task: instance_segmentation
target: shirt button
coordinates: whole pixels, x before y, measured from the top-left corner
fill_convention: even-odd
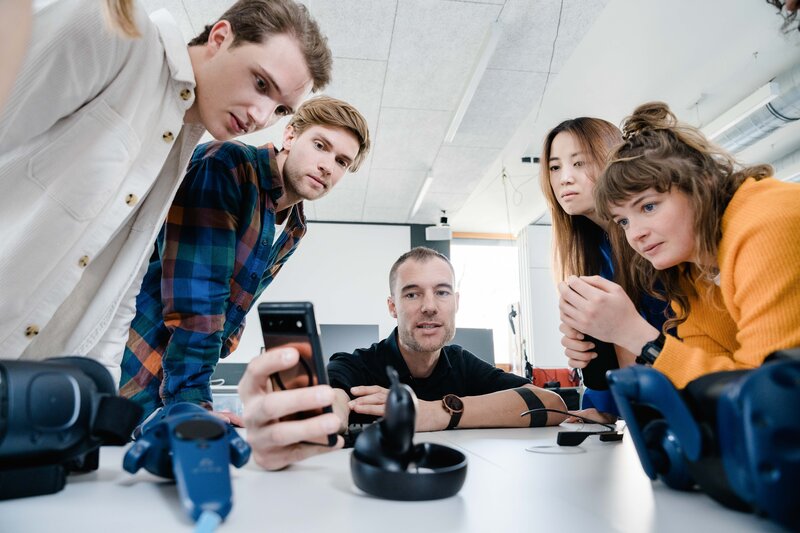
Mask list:
[[[255,273],[251,273],[250,276],[250,278],[254,280],[258,278],[258,275]]]
[[[84,267],[88,266],[90,259],[88,255],[84,255],[78,260],[78,264],[80,267]]]
[[[125,203],[129,206],[132,206],[138,203],[139,199],[137,195],[131,193],[127,195],[125,199]]]
[[[25,333],[26,338],[31,338],[39,334],[39,327],[36,325],[30,325],[26,328]]]
[[[192,95],[192,94],[191,90],[184,88],[180,93],[180,97],[185,101],[190,99]]]
[[[172,142],[174,138],[173,133],[169,131],[163,133],[162,138],[165,142]]]

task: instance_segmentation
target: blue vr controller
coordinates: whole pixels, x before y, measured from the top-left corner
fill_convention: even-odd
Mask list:
[[[188,515],[196,522],[204,511],[214,512],[223,520],[232,508],[232,494],[229,464],[240,468],[249,460],[251,449],[233,428],[198,405],[182,402],[163,408],[159,414],[142,428],[142,434],[125,455],[123,468],[132,474],[143,467],[153,475],[176,480],[181,502]]]
[[[792,350],[773,354],[768,363],[755,370],[720,372],[704,376],[689,383],[685,389],[678,391],[664,375],[650,367],[634,366],[608,372],[608,381],[621,415],[625,420],[645,473],[653,480],[659,478],[671,488],[681,490],[699,488],[727,507],[765,516],[792,529],[800,528],[800,508],[797,504],[795,491],[800,481],[800,418],[794,415],[794,409],[800,405],[800,357]]]

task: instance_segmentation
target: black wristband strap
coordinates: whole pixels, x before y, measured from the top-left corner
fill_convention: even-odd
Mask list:
[[[663,333],[659,333],[659,335],[656,339],[645,344],[640,355],[636,359],[637,364],[646,364],[653,365],[661,352],[665,343],[666,339],[665,335]]]
[[[526,404],[528,411],[544,408],[544,405],[540,398],[530,389],[526,387],[519,387],[512,390],[522,397]],[[546,425],[547,419],[547,413],[543,411],[535,411],[531,413],[529,427],[542,427]]]

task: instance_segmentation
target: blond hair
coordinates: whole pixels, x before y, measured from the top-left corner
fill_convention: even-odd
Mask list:
[[[136,24],[135,17],[135,0],[106,0],[104,3],[106,17],[112,29],[116,30],[125,37],[136,38],[142,36]]]

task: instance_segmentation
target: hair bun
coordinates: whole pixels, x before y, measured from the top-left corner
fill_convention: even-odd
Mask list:
[[[672,128],[677,124],[677,120],[675,116],[671,111],[666,103],[662,102],[649,102],[639,106],[634,110],[633,114],[626,119],[622,127],[623,137],[626,141],[631,139],[634,136],[645,131],[649,131]]]

